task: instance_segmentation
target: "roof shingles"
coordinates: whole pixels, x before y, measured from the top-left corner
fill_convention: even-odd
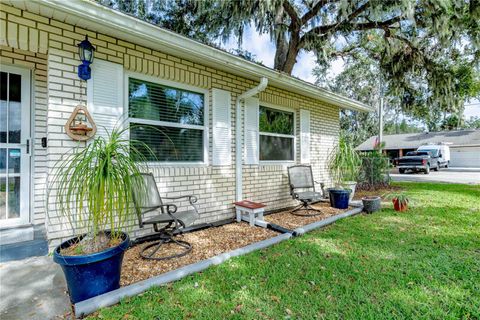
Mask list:
[[[383,141],[385,145],[384,149],[388,150],[397,149],[410,149],[418,147],[425,144],[431,144],[444,143],[453,146],[480,145],[480,130],[459,130],[457,131],[429,132],[388,135],[383,136]],[[364,151],[373,150],[375,142],[377,136],[372,136],[356,148],[357,150]]]

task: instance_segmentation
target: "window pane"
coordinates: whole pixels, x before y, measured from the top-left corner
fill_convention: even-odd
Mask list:
[[[203,94],[168,87],[158,84],[130,78],[129,81],[129,116],[135,118],[163,121],[185,124],[199,125],[203,125],[204,121],[204,98]]]
[[[279,137],[275,136],[260,135],[260,160],[265,161],[279,161],[294,160],[294,139],[292,138]]]
[[[7,218],[6,211],[7,210],[6,205],[6,186],[7,188],[6,182],[6,178],[4,177],[0,177],[0,220],[6,219]]]
[[[8,106],[7,101],[1,100],[0,103],[0,143],[6,143],[7,141],[7,104]]]
[[[21,108],[22,106],[20,102],[16,102],[10,101],[8,104],[8,143],[20,143],[21,137]]]
[[[7,87],[8,78],[8,74],[5,72],[0,72],[0,100],[6,101],[7,99],[7,91],[8,85]]]
[[[0,174],[5,174],[6,172],[6,157],[7,149],[5,148],[0,148]]]
[[[260,106],[259,111],[259,128],[260,132],[272,133],[292,135],[294,134],[294,117],[293,113],[273,109],[262,106]]]
[[[21,150],[19,149],[9,149],[8,152],[8,172],[11,173],[20,173],[20,168]],[[2,165],[0,165],[0,171],[1,173],[1,169]],[[0,158],[1,160],[1,156],[0,154]]]
[[[21,102],[21,75],[9,73],[9,100],[10,102],[14,101],[15,102]]]
[[[130,128],[130,137],[133,146],[143,154],[148,161],[183,162],[203,161],[204,150],[203,145],[203,130],[178,128],[159,126],[148,126],[136,124],[132,124]],[[148,146],[156,157],[153,156],[144,145]],[[139,142],[143,142],[145,145]]]
[[[13,177],[8,179],[8,218],[16,218],[20,217],[20,177]]]

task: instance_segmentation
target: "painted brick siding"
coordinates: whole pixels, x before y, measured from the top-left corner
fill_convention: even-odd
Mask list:
[[[16,57],[8,57],[8,53],[14,53],[20,48],[48,62],[48,97],[39,95],[37,106],[39,113],[47,116],[47,127],[38,128],[42,134],[36,135],[35,146],[37,150],[41,135],[47,134],[49,144],[47,151],[43,150],[39,172],[51,173],[56,161],[79,144],[68,138],[64,131],[64,125],[77,104],[86,104],[86,85],[79,80],[76,73],[79,62],[76,45],[88,34],[89,39],[96,48],[95,60],[105,60],[123,65],[125,71],[131,71],[210,90],[216,88],[230,91],[232,95],[232,164],[235,164],[235,102],[238,95],[256,85],[254,81],[189,61],[107,35],[84,29],[2,4],[0,20],[0,44],[5,47],[6,60]],[[202,223],[234,217],[231,203],[235,200],[235,171],[233,165],[224,167],[201,166],[167,167],[155,165],[152,169],[161,193],[168,196],[193,193],[198,196]],[[333,144],[337,141],[339,132],[338,107],[327,105],[316,100],[269,86],[265,91],[259,94],[260,101],[294,109],[297,123],[296,142],[296,160],[300,160],[299,139],[299,109],[305,109],[311,111],[311,159],[315,180],[330,182],[325,165],[327,155]],[[268,204],[267,210],[295,205],[289,195],[286,170],[287,165],[260,164],[244,166],[244,197]],[[52,204],[46,220],[48,235],[54,245],[72,234],[65,220],[57,215]],[[212,127],[211,105],[209,100],[209,159],[211,164]],[[45,210],[40,201],[34,207],[39,222],[43,219]],[[29,66],[45,80],[45,62],[38,66]],[[44,195],[44,175],[35,186],[35,194]],[[135,229],[132,233],[134,237],[149,230],[141,232]],[[9,60],[5,63],[15,64],[17,60]],[[28,58],[18,60],[28,62]],[[44,103],[48,103],[47,111]]]

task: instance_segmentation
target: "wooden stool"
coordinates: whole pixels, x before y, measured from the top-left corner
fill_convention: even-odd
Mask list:
[[[266,205],[247,200],[242,200],[234,203],[236,210],[236,216],[237,222],[244,220],[249,222],[250,226],[255,226],[255,217],[257,216],[259,221],[264,221],[263,215],[264,213],[264,208]]]

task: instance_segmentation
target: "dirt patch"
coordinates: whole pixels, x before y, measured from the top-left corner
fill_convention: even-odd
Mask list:
[[[322,211],[320,215],[304,217],[291,214],[289,210],[267,215],[265,218],[266,221],[276,224],[289,229],[294,229],[314,222],[323,220],[331,216],[343,213],[351,209],[338,209],[330,207],[330,203],[318,203],[311,206]],[[303,213],[302,211],[298,211],[296,212]]]
[[[185,256],[163,261],[147,260],[140,257],[140,250],[149,243],[140,244],[127,250],[125,254],[122,266],[121,287],[156,276],[167,272],[214,256],[226,252],[263,240],[276,236],[278,233],[270,230],[258,227],[251,227],[246,223],[233,223],[218,227],[206,229],[177,236],[175,239],[189,242],[193,246],[192,251]],[[162,246],[162,255],[167,255],[178,251],[178,247],[170,244]]]
[[[96,253],[104,251],[112,247],[118,246],[123,240],[119,237],[112,237],[102,232],[95,237],[85,237],[78,242],[71,245],[69,247],[60,249],[60,254],[64,256],[77,256]]]

